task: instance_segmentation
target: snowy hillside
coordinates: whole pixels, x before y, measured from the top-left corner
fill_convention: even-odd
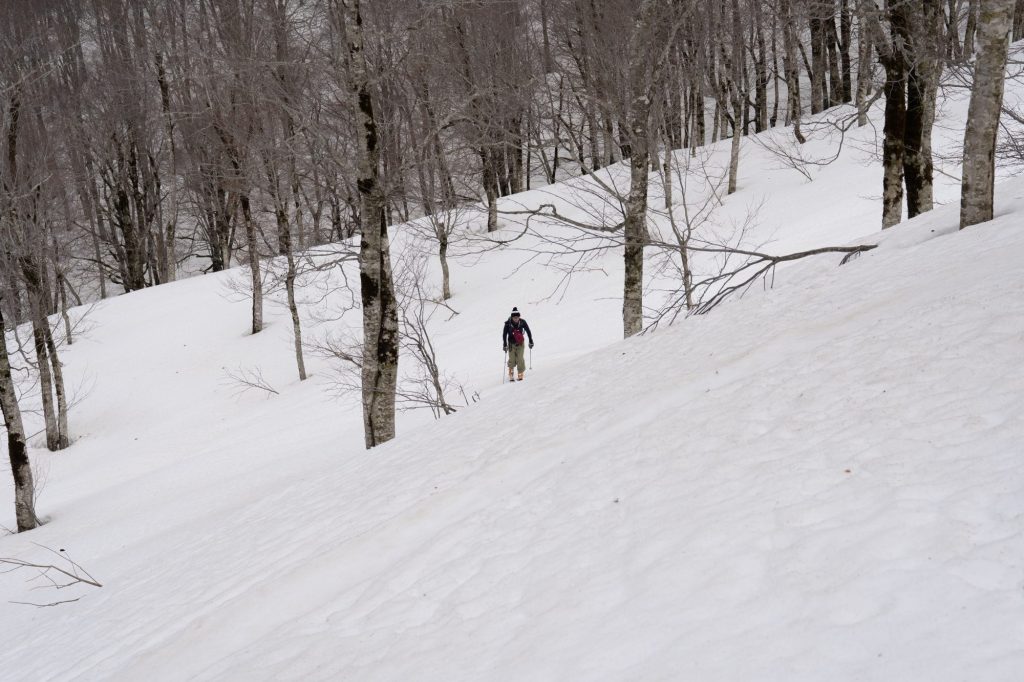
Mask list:
[[[396,441],[366,453],[355,399],[334,396],[330,362],[313,357],[311,381],[295,381],[285,309],[268,308],[268,329],[246,336],[248,303],[228,291],[239,272],[192,279],[107,301],[87,314],[87,333],[62,355],[82,401],[72,411],[74,446],[62,454],[32,450],[44,483],[38,508],[48,523],[30,533],[0,537],[0,556],[52,562],[46,548],[64,549],[104,586],[32,591],[24,570],[0,579],[0,669],[9,680],[910,680],[1017,680],[1024,669],[1024,292],[1024,182],[1010,179],[997,190],[997,220],[957,233],[957,206],[947,206],[881,235],[874,127],[849,132],[839,162],[807,168],[812,182],[759,142],[744,146],[741,191],[728,199],[706,229],[729,230],[759,206],[745,241],[777,251],[861,241],[881,244],[843,267],[831,255],[780,270],[774,287],[623,343],[620,337],[621,253],[598,254],[563,287],[563,273],[542,256],[544,227],[503,249],[468,245],[453,266],[454,316],[431,321],[443,366],[479,395],[479,401],[440,421],[404,414]],[[533,367],[523,384],[501,384],[500,323],[517,304],[536,333]],[[554,201],[580,214],[579,182],[511,197],[507,210]],[[277,394],[240,393],[224,370],[258,367]],[[954,148],[965,106],[962,100],[946,102],[935,146]],[[825,160],[839,145],[833,135],[808,144],[804,153]],[[13,603],[78,598],[76,602],[43,609]],[[956,177],[935,188],[941,202],[955,198]],[[507,217],[505,235],[512,237],[522,219]],[[9,502],[0,506],[0,523],[11,526]],[[2,500],[10,499],[10,474],[2,474]],[[652,293],[670,285],[652,276]]]

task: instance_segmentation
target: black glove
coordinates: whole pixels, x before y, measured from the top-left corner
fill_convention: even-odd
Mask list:
[[[507,345],[503,345],[503,352],[508,352],[508,347]]]
[[[531,341],[530,340],[529,347],[531,350],[534,346],[534,343]]]

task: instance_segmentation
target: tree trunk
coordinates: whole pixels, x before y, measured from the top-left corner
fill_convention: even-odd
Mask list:
[[[27,438],[17,397],[6,344],[6,327],[3,314],[3,299],[0,295],[0,411],[2,411],[7,437],[9,460],[14,482],[16,523],[18,532],[28,531],[41,525],[35,511],[35,492],[33,476],[28,455]]]
[[[906,121],[905,75],[900,63],[890,64],[886,69],[886,82],[884,87],[886,100],[884,129],[883,158],[883,212],[882,225],[883,229],[896,225],[902,220],[903,200],[904,148]]]
[[[53,380],[43,327],[47,324],[45,317],[40,320],[34,312],[32,323],[33,346],[35,351],[37,370],[39,377],[41,399],[44,419],[47,449],[55,451],[62,449],[57,417],[54,405],[54,391]]]
[[[823,18],[823,23],[829,68],[829,105],[833,106],[842,101],[850,101],[843,99],[843,82],[840,70],[840,54],[841,48],[835,25],[834,8],[830,1],[827,16]]]
[[[853,100],[852,83],[851,48],[852,38],[852,20],[849,5],[850,0],[841,0],[840,11],[840,42],[842,74],[842,102],[849,103]]]
[[[346,63],[350,90],[357,106],[357,147],[359,154],[357,184],[360,200],[361,245],[359,257],[363,328],[362,393],[365,445],[368,449],[393,439],[395,434],[395,408],[398,368],[398,314],[391,269],[388,235],[384,219],[384,204],[379,175],[380,152],[378,130],[371,94],[371,76],[363,48],[362,23],[359,0],[341,0],[340,5],[345,9],[341,20],[347,45]]]
[[[48,323],[43,329],[46,346],[53,374],[53,378],[57,407],[57,450],[66,449],[70,444],[68,417],[68,408],[62,368],[55,341]]]
[[[790,0],[780,0],[780,11],[782,15],[784,48],[784,67],[787,85],[789,116],[792,122],[795,137],[801,145],[807,141],[801,131],[802,104],[800,93],[799,64],[797,58],[796,38],[793,26],[794,19],[790,5]]]
[[[931,139],[935,113],[937,90],[937,74],[919,57],[909,71],[907,79],[907,115],[906,119],[904,168],[907,197],[908,217],[912,218],[933,208],[933,167]]]
[[[980,0],[969,0],[963,47],[963,58],[968,61],[973,58],[975,50],[975,39],[977,31],[980,6]]]
[[[742,132],[739,126],[745,108],[746,94],[742,84],[744,57],[744,41],[742,21],[739,5],[739,0],[732,0],[732,24],[733,34],[732,38],[731,75],[731,94],[733,113],[733,137],[731,142],[729,174],[727,194],[733,194],[737,188],[740,151]]]
[[[643,326],[643,251],[646,226],[648,179],[648,167],[647,128],[649,120],[649,106],[643,96],[633,98],[630,165],[631,173],[631,182],[626,204],[626,211],[624,227],[624,261],[625,269],[623,307],[623,321],[624,337],[628,338],[640,332]]]
[[[480,154],[483,172],[483,183],[485,191],[487,204],[487,232],[495,232],[498,228],[498,219],[497,208],[498,188],[497,177],[494,166],[494,155],[493,150],[482,148]]]
[[[446,301],[451,298],[450,277],[449,267],[447,258],[448,246],[447,226],[443,226],[439,232],[439,256],[442,273],[442,300]]]
[[[862,127],[868,124],[868,100],[872,89],[874,62],[871,57],[872,53],[871,33],[866,22],[870,19],[866,15],[865,5],[862,0],[858,5],[858,63],[856,104],[858,112],[858,126]]]
[[[276,219],[280,243],[285,249],[286,267],[285,283],[287,302],[293,325],[293,339],[298,372],[300,381],[304,381],[307,377],[304,361],[301,326],[301,322],[295,294],[295,285],[297,274],[291,226],[287,213],[287,206],[277,192],[275,184],[272,182],[268,185],[273,188],[271,192],[275,201],[275,207]]]
[[[286,289],[288,307],[291,315],[293,327],[293,336],[297,366],[300,381],[306,380],[307,376],[304,360],[300,317],[295,295],[296,267],[294,254],[290,249],[286,256],[287,260]]]
[[[757,50],[754,63],[755,77],[755,132],[762,132],[768,126],[768,87],[767,48],[764,35],[763,14],[760,2],[754,4],[754,28]]]
[[[252,307],[252,318],[251,331],[253,335],[263,330],[263,296],[257,236],[255,223],[251,211],[249,198],[247,192],[240,195],[240,203],[247,236],[248,256],[251,279]]]
[[[993,219],[995,169],[994,156],[1004,90],[1009,33],[1011,29],[1014,0],[982,0],[979,15],[977,41],[977,57],[974,70],[974,80],[964,140],[964,160],[962,182],[960,229]]]
[[[829,107],[826,78],[827,64],[827,56],[824,23],[820,15],[821,9],[816,1],[810,6],[810,16],[809,20],[811,51],[811,71],[810,75],[811,91],[811,113],[816,114]]]
[[[647,63],[644,41],[647,40],[649,15],[653,3],[648,0],[637,9],[629,45],[631,90],[628,128],[620,129],[620,136],[628,134],[630,173],[630,187],[626,202],[624,221],[624,278],[623,301],[623,334],[625,339],[638,333],[643,329],[643,299],[644,245],[647,234],[646,227],[649,172],[649,142],[652,93],[649,87],[654,66]]]
[[[899,223],[902,218],[904,164],[907,118],[906,84],[907,78],[907,54],[909,35],[908,5],[904,4],[892,5],[888,9],[890,34],[887,38],[876,16],[877,9],[872,0],[860,0],[862,19],[870,32],[872,42],[885,71],[884,93],[886,101],[885,112],[883,152],[883,205],[882,228],[885,229]]]

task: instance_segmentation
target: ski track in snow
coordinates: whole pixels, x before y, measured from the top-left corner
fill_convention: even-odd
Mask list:
[[[105,585],[72,604],[41,610],[5,602],[26,597],[21,574],[0,579],[0,671],[10,680],[907,680],[1018,680],[1024,667],[1024,322],[1024,182],[1013,180],[1000,187],[997,221],[959,233],[953,204],[882,235],[876,234],[878,168],[855,149],[807,183],[797,173],[778,171],[765,151],[745,145],[743,190],[723,208],[722,225],[764,200],[756,237],[780,251],[867,238],[882,245],[843,267],[830,256],[780,269],[775,286],[645,336],[618,343],[621,258],[614,251],[574,278],[563,302],[547,298],[562,275],[536,262],[509,276],[524,258],[517,245],[453,268],[456,317],[434,327],[443,362],[483,395],[480,403],[435,423],[404,414],[398,440],[366,453],[357,403],[328,398],[329,367],[314,357],[310,382],[295,382],[284,311],[268,305],[266,332],[246,337],[247,303],[229,295],[225,284],[240,273],[193,279],[105,302],[89,315],[93,330],[64,353],[70,378],[93,386],[71,417],[77,443],[63,455],[32,454],[49,468],[39,509],[51,522],[30,534],[0,538],[0,555],[41,558],[40,545],[65,548]],[[536,368],[520,386],[499,385],[499,323],[518,304],[537,336]],[[260,365],[281,396],[235,395],[221,369]],[[557,187],[512,198],[537,204],[570,191]],[[966,103],[952,100],[943,109],[953,128]],[[936,195],[951,201],[956,185],[946,180]],[[870,130],[853,136],[866,149]]]

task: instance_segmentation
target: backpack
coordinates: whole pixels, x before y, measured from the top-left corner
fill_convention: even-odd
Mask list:
[[[524,336],[522,327],[513,325],[510,322],[510,336],[513,344],[519,346],[523,345],[524,341]]]

